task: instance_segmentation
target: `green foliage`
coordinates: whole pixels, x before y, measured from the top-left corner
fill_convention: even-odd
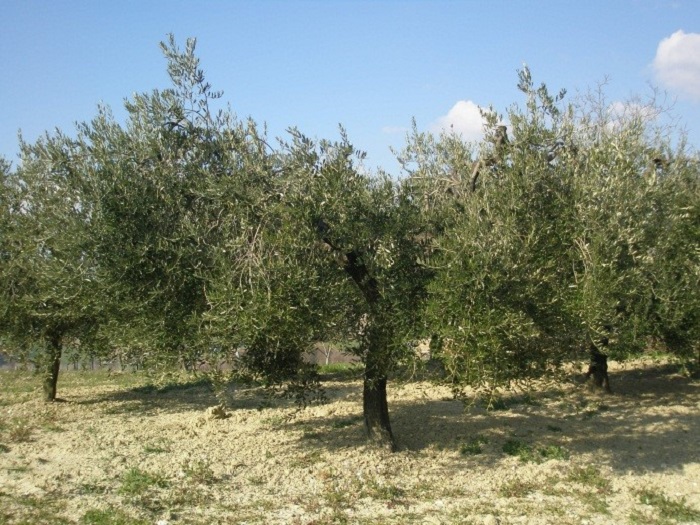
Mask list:
[[[611,491],[611,481],[603,476],[600,471],[600,469],[592,465],[589,465],[585,467],[579,467],[572,469],[568,476],[568,480],[587,486],[594,488],[598,493],[605,494],[609,494]]]
[[[504,443],[502,448],[503,452],[507,454],[507,455],[520,457],[521,460],[526,461],[533,457],[532,452],[531,446],[518,440],[509,440]]]
[[[535,87],[527,68],[520,72],[518,88],[526,95],[526,107],[509,109],[510,136],[504,141],[500,115],[486,110],[486,140],[478,146],[467,146],[454,135],[435,136],[414,131],[399,158],[431,228],[432,251],[425,263],[436,271],[428,286],[429,296],[425,319],[436,336],[433,357],[442,361],[445,378],[458,394],[468,384],[492,396],[498,387],[555,372],[567,359],[577,358],[576,350],[594,345],[617,360],[641,351],[655,338],[678,355],[690,357],[698,350],[697,322],[698,278],[697,250],[698,160],[685,152],[682,143],[674,149],[669,134],[653,126],[655,106],[630,106],[625,114],[612,114],[600,99],[592,105],[584,99],[563,106],[564,91],[553,97],[545,85]]]
[[[211,467],[210,461],[203,459],[194,459],[189,461],[183,466],[183,471],[187,479],[191,480],[195,484],[209,485],[216,482],[217,478]]]
[[[305,245],[310,241],[318,252],[313,267],[323,278],[322,292],[315,298],[314,305],[322,314],[322,322],[332,339],[353,338],[360,332],[360,344],[354,351],[365,363],[369,359],[386,374],[405,354],[405,341],[413,339],[420,328],[421,305],[425,294],[425,285],[431,273],[417,263],[426,250],[425,241],[421,239],[422,217],[412,198],[411,188],[396,182],[383,173],[373,175],[361,169],[362,154],[354,149],[342,131],[340,142],[321,141],[317,144],[297,132],[293,132],[293,141],[287,145],[289,170],[293,175],[288,194],[289,201],[297,225],[305,228],[306,235],[300,239]]]
[[[700,198],[697,157],[654,123],[655,106],[628,105],[624,112],[612,113],[603,98],[563,102],[565,91],[552,95],[546,85],[536,86],[527,67],[518,73],[518,86],[526,102],[510,108],[505,118],[485,109],[486,137],[480,144],[465,143],[457,134],[434,135],[413,130],[398,157],[405,175],[401,179],[368,171],[342,128],[338,141],[310,139],[294,128],[274,148],[253,120],[239,120],[229,108],[219,109],[222,93],[213,91],[198,63],[193,38],[180,50],[172,36],[161,45],[172,87],[135,95],[125,102],[126,116],[123,125],[103,106],[92,121],[80,124],[74,139],[59,132],[21,146],[23,160],[17,169],[0,159],[0,344],[15,356],[35,363],[45,378],[47,397],[51,399],[62,350],[73,358],[118,356],[123,364],[147,368],[152,376],[167,380],[178,367],[208,375],[219,401],[226,404],[232,379],[252,380],[302,404],[323,398],[317,369],[304,363],[303,355],[319,341],[353,341],[346,346],[363,364],[367,410],[382,412],[365,418],[370,431],[374,421],[390,436],[385,386],[390,373],[424,367],[460,394],[470,385],[493,400],[501,388],[550,375],[591,347],[621,359],[654,343],[685,359],[700,358]],[[415,341],[430,339],[431,360],[423,364],[414,351]],[[541,457],[563,457],[564,452],[546,449]]]
[[[28,442],[32,440],[33,434],[35,429],[30,423],[19,418],[12,418],[7,423],[0,426],[0,430],[4,433],[8,441],[16,443]]]
[[[72,140],[58,132],[40,138],[34,145],[21,142],[21,166],[12,171],[6,162],[0,162],[2,180],[0,184],[0,237],[2,241],[0,257],[0,342],[4,351],[17,360],[32,363],[46,381],[46,399],[53,400],[62,346],[70,343],[81,352],[95,351],[95,331],[102,314],[98,291],[98,273],[88,232],[91,225],[90,205],[83,197],[80,179],[70,161],[77,149]]]
[[[534,448],[526,443],[516,439],[510,439],[505,442],[502,449],[507,455],[519,457],[521,461],[526,462],[530,461],[535,462],[547,461],[551,459],[560,460],[565,460],[569,459],[569,454],[567,450],[560,446],[554,445],[550,445]]]
[[[96,509],[89,510],[81,517],[80,522],[83,525],[145,525],[149,521],[133,518],[120,509],[111,508],[106,510]]]
[[[459,450],[462,455],[477,455],[482,453],[482,446],[488,443],[488,439],[482,436],[477,436],[468,440],[467,442],[460,445]]]
[[[14,496],[0,492],[0,524],[27,525],[32,525],[40,523],[49,523],[59,525],[69,525],[73,521],[61,516],[65,511],[66,503],[61,501],[53,495],[39,496],[28,495]],[[13,510],[6,512],[5,508]]]
[[[561,350],[570,344],[571,333],[560,329],[565,314],[560,307],[570,266],[567,239],[555,227],[571,222],[566,219],[572,212],[569,194],[560,177],[547,163],[547,150],[554,147],[557,131],[545,129],[537,124],[560,115],[537,104],[534,114],[525,116],[513,111],[509,116],[517,135],[508,142],[497,144],[497,115],[486,114],[492,125],[479,155],[487,160],[478,175],[464,176],[465,169],[472,173],[470,162],[461,161],[461,175],[450,171],[457,161],[445,163],[443,157],[472,158],[470,153],[451,136],[442,136],[437,144],[415,133],[406,150],[419,160],[419,169],[410,174],[410,179],[416,179],[428,208],[438,208],[443,230],[437,229],[434,235],[435,253],[430,262],[436,270],[436,277],[429,287],[431,298],[426,316],[439,337],[436,356],[444,362],[448,380],[456,386],[465,385],[492,388],[520,379],[538,377],[561,360]],[[426,176],[436,165],[444,171],[438,178]],[[439,203],[433,204],[440,192],[444,195]],[[450,182],[444,190],[444,179]]]
[[[700,520],[700,512],[687,504],[684,498],[678,499],[673,499],[658,491],[651,489],[642,489],[637,494],[638,498],[641,503],[654,507],[657,511],[662,519],[671,519],[680,522],[686,522],[690,523]]]
[[[537,483],[516,478],[503,484],[499,490],[500,495],[507,498],[523,498],[536,491],[540,488]]]
[[[141,494],[151,488],[166,488],[169,484],[168,480],[159,474],[152,474],[141,470],[137,468],[132,468],[124,473],[120,489],[120,493],[127,495],[136,496]]]
[[[540,457],[543,461],[552,460],[569,460],[569,452],[563,447],[556,445],[547,445],[549,446],[540,447],[538,450]]]

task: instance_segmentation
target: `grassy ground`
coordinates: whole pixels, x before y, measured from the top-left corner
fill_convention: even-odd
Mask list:
[[[76,524],[93,525],[249,523],[330,524],[456,523],[649,524],[700,523],[700,384],[679,374],[674,366],[657,362],[612,367],[613,396],[595,394],[574,382],[506,396],[490,410],[478,405],[466,407],[451,398],[448,391],[422,382],[392,386],[389,404],[400,450],[393,454],[369,448],[364,441],[361,410],[361,389],[356,370],[338,366],[324,370],[329,403],[299,412],[286,401],[266,398],[260,389],[237,386],[232,394],[227,417],[220,419],[211,407],[218,403],[205,382],[183,378],[159,389],[139,373],[63,372],[59,385],[60,403],[41,403],[38,377],[22,372],[0,372],[0,524]]]

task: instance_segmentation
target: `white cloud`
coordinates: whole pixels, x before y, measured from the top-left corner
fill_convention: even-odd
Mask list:
[[[613,123],[621,123],[626,121],[640,119],[647,122],[654,121],[659,115],[662,110],[651,104],[646,104],[638,102],[624,102],[618,101],[611,104],[608,108],[608,113]]]
[[[700,33],[689,33],[679,30],[659,43],[653,65],[658,79],[667,87],[700,101]]]
[[[442,131],[448,132],[453,131],[462,135],[463,139],[469,141],[478,141],[484,136],[484,120],[481,114],[479,106],[470,100],[460,100],[451,108],[447,114],[438,118],[431,126],[431,131],[438,133]]]

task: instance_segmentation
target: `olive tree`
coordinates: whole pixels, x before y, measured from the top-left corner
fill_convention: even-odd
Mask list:
[[[697,199],[697,171],[682,142],[674,145],[672,130],[656,124],[664,110],[652,101],[642,104],[636,102],[623,105],[622,109],[601,111],[599,100],[592,109],[586,102],[578,106],[580,117],[575,125],[573,141],[577,144],[578,153],[569,163],[572,174],[570,183],[575,203],[575,212],[571,242],[575,252],[574,281],[567,306],[586,330],[592,359],[589,375],[593,374],[597,384],[609,387],[605,372],[607,355],[619,360],[641,353],[657,338],[673,353],[682,356],[698,339],[690,327],[697,310],[697,287],[693,286],[697,257],[693,247],[697,242],[697,235],[683,210],[692,209]]]
[[[443,361],[447,377],[459,392],[464,384],[483,388],[487,391],[555,370],[565,359],[578,357],[578,349],[589,350],[596,383],[607,386],[607,354],[620,359],[643,350],[655,332],[670,340],[683,334],[681,346],[690,347],[689,328],[695,315],[697,287],[687,286],[696,277],[692,211],[697,172],[681,150],[674,150],[667,135],[651,132],[650,112],[633,112],[621,118],[577,104],[562,104],[564,91],[553,97],[545,85],[535,86],[527,69],[519,73],[519,87],[527,99],[523,110],[514,105],[508,112],[507,141],[497,115],[487,111],[487,139],[477,147],[462,144],[454,135],[432,136],[414,132],[401,158],[410,169],[409,179],[420,191],[427,210],[444,231],[435,231],[435,253],[431,261],[437,273],[429,288],[428,319],[438,338],[434,354]],[[681,185],[687,189],[680,198]]]
[[[574,335],[569,330],[568,314],[561,307],[571,276],[571,256],[566,229],[570,227],[573,210],[570,192],[555,166],[555,151],[559,157],[558,145],[569,132],[567,115],[556,106],[564,93],[552,97],[545,88],[533,89],[528,70],[523,70],[519,85],[528,97],[525,113],[513,107],[508,116],[509,130],[504,126],[495,112],[485,111],[487,126],[485,140],[480,144],[466,144],[455,134],[444,134],[439,137],[414,131],[399,158],[408,174],[407,183],[414,186],[434,227],[430,233],[434,246],[429,265],[435,270],[435,277],[430,284],[426,318],[433,333],[433,357],[443,362],[444,379],[460,394],[464,386],[474,386],[493,394],[496,388],[521,380],[538,377],[557,366]]]
[[[195,40],[189,39],[185,50],[179,50],[172,36],[161,47],[167,59],[172,88],[135,95],[125,103],[128,118],[125,125],[116,122],[107,108],[102,108],[96,118],[80,127],[79,141],[82,149],[82,162],[78,169],[89,187],[95,204],[93,236],[96,256],[105,271],[105,285],[109,288],[113,314],[111,339],[123,345],[141,347],[151,364],[180,365],[188,369],[194,368],[212,348],[203,328],[203,316],[210,308],[207,286],[215,269],[214,250],[224,242],[236,242],[223,237],[223,220],[245,212],[259,185],[254,179],[263,179],[268,156],[254,126],[237,120],[229,111],[211,108],[221,94],[210,89],[195,55]]]
[[[98,271],[88,230],[91,226],[91,208],[84,198],[80,179],[73,169],[71,159],[76,152],[74,142],[61,133],[43,136],[35,144],[21,143],[21,165],[13,171],[4,163],[2,186],[2,253],[0,257],[0,330],[10,352],[17,358],[31,360],[43,377],[44,398],[48,401],[56,400],[57,384],[63,347],[70,338],[75,345],[87,347],[94,338],[102,313],[98,290]]]
[[[363,403],[365,425],[369,438],[381,446],[395,448],[390,422],[387,398],[387,382],[390,374],[404,358],[411,356],[406,343],[423,333],[421,315],[426,286],[432,272],[420,263],[427,249],[420,209],[407,186],[382,173],[372,174],[362,167],[363,155],[352,146],[343,131],[339,142],[314,141],[292,129],[292,140],[285,145],[284,173],[287,193],[283,199],[296,232],[283,241],[299,246],[313,246],[315,256],[308,259],[303,271],[322,276],[323,294],[315,298],[315,306],[322,317],[321,326],[332,324],[339,319],[356,328],[359,344],[354,351],[364,364]]]

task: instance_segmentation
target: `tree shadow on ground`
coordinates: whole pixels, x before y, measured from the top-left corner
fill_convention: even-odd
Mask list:
[[[681,376],[674,365],[657,364],[649,366],[610,371],[613,395],[590,391],[577,376],[577,383],[542,389],[525,394],[505,395],[498,406],[501,410],[486,410],[483,405],[467,406],[451,398],[446,390],[440,397],[426,385],[425,396],[416,395],[415,384],[391,385],[389,391],[392,426],[400,454],[453,454],[452,469],[486,467],[504,460],[503,445],[509,441],[519,442],[535,450],[558,446],[579,462],[595,461],[597,466],[606,465],[620,472],[636,472],[681,470],[687,464],[700,462],[700,450],[695,441],[700,433],[700,381]],[[268,419],[278,431],[297,434],[290,444],[303,453],[316,446],[331,453],[340,449],[366,447],[362,413],[361,383],[342,375],[324,378],[330,404],[317,410],[294,412],[294,401],[269,397],[261,387],[234,384],[228,407],[229,412],[271,409]],[[148,385],[109,392],[71,402],[83,405],[105,404],[105,413],[143,416],[206,409],[219,403],[207,381],[198,380],[159,387]],[[348,403],[351,410],[333,410],[334,403]]]
[[[453,454],[450,469],[487,467],[508,457],[502,449],[506,442],[518,442],[531,449],[536,459],[540,450],[558,450],[578,463],[595,462],[595,466],[608,466],[618,472],[644,472],[682,470],[687,465],[700,462],[700,449],[696,442],[700,429],[700,382],[678,375],[673,365],[653,365],[638,369],[617,370],[610,374],[614,393],[609,395],[591,391],[577,378],[578,384],[549,388],[526,394],[505,396],[499,410],[487,410],[478,404],[470,407],[448,397],[402,400],[401,386],[390,392],[390,408],[392,424],[400,454]],[[289,424],[291,429],[302,429],[297,445],[301,449],[317,446],[331,452],[344,448],[367,446],[362,418],[360,389],[358,384],[354,395],[345,390],[343,396],[359,400],[354,413],[298,420]]]
[[[220,403],[215,394],[208,380],[202,378],[188,381],[158,386],[150,384],[99,394],[86,399],[82,399],[74,402],[80,405],[93,405],[108,404],[107,410],[112,414],[140,412],[144,415],[155,411],[169,413],[176,413],[188,410],[204,410]],[[261,387],[241,384],[232,384],[227,392],[228,410],[250,409],[272,404]]]
[[[69,401],[81,405],[97,405],[110,403],[109,412],[115,414],[141,412],[145,414],[155,411],[170,413],[175,413],[187,410],[204,410],[220,403],[216,396],[209,380],[203,377],[161,385],[148,384],[106,392],[81,399]],[[229,384],[226,394],[227,409],[233,412],[238,410],[263,409],[272,407],[293,409],[297,407],[293,399],[280,395],[280,391],[268,390],[259,385],[237,382]],[[355,368],[326,373],[321,377],[323,386],[329,389],[331,399],[337,399],[356,390],[356,385],[351,383],[362,375]]]

